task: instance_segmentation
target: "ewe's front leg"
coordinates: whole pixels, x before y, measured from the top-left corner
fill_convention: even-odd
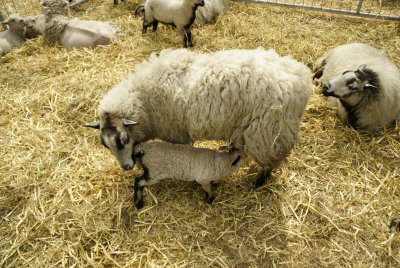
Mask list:
[[[182,33],[183,42],[183,46],[184,48],[188,48],[188,37],[186,29],[184,29],[180,32]]]

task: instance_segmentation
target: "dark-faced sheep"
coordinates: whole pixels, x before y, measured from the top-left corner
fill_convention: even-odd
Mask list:
[[[206,201],[211,204],[215,198],[211,183],[216,183],[229,176],[234,172],[238,170],[243,161],[243,158],[240,151],[236,150],[229,152],[221,152],[205,148],[197,148],[190,145],[175,144],[157,141],[141,142],[135,146],[133,157],[143,169],[143,174],[135,179],[134,188],[134,200],[135,206],[139,209],[143,207],[143,187],[155,184],[164,179],[175,179],[187,181],[195,181],[201,185],[206,194]]]
[[[372,132],[376,131],[383,127],[390,127],[400,115],[400,72],[396,65],[390,61],[382,50],[360,43],[353,43],[340,46],[333,49],[316,62],[314,78],[316,77],[323,86],[323,95],[331,97],[329,101],[333,106],[337,108],[337,114],[342,121],[349,124],[356,129],[363,129]]]
[[[251,157],[263,167],[263,171],[256,181],[256,186],[261,186],[269,176],[271,171],[289,154],[297,139],[301,119],[312,90],[311,71],[303,64],[298,62],[289,56],[281,57],[273,50],[256,49],[252,50],[228,50],[202,54],[183,49],[171,50],[162,50],[159,56],[152,54],[149,59],[138,65],[134,74],[114,87],[103,99],[99,106],[100,122],[94,122],[86,126],[101,129],[101,141],[108,147],[117,158],[124,169],[131,169],[133,165],[132,155],[134,143],[155,138],[174,143],[186,144],[198,140],[222,140],[233,143],[233,148],[239,149]]]

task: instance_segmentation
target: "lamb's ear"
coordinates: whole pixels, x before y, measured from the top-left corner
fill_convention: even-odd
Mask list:
[[[2,21],[1,24],[2,25],[4,26],[9,24],[8,21]]]
[[[93,122],[92,122],[85,125],[83,126],[97,129],[100,129],[100,123],[97,121]]]
[[[137,122],[124,118],[123,117],[122,122],[125,127],[127,127],[138,124]]]
[[[371,84],[365,84],[363,87],[364,90],[369,90],[373,91],[377,90],[377,87]]]

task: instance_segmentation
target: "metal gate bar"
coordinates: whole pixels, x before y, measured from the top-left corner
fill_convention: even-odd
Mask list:
[[[400,20],[400,16],[374,13],[369,13],[361,11],[363,0],[359,0],[358,5],[356,11],[346,10],[338,8],[334,8],[330,7],[330,8],[314,6],[305,4],[299,4],[282,2],[278,1],[258,0],[238,0],[244,2],[251,2],[264,4],[268,4],[278,6],[282,6],[301,9],[317,11],[321,11],[340,14],[355,16],[364,17],[376,18],[390,20]]]

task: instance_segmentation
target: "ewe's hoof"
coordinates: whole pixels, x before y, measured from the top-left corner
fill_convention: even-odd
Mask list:
[[[142,209],[144,206],[144,204],[142,200],[138,201],[137,201],[134,203],[136,208],[138,209]]]
[[[268,169],[264,170],[259,174],[257,178],[253,183],[253,184],[255,187],[256,188],[263,186],[270,177],[271,175],[271,169]]]
[[[209,204],[212,204],[215,199],[215,196],[210,196],[206,193],[205,197],[205,201]]]

